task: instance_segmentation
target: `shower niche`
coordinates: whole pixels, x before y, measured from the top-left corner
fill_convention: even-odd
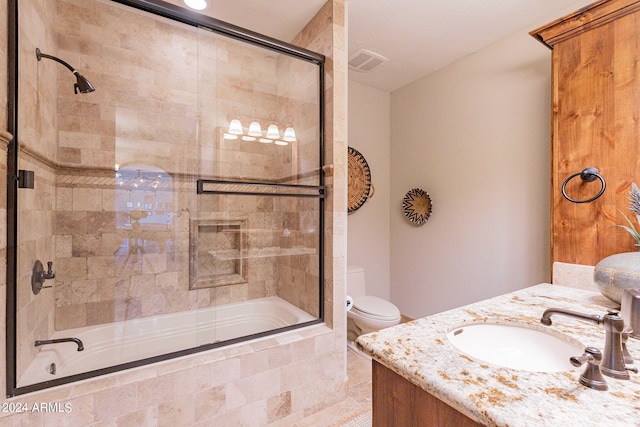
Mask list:
[[[10,98],[9,176],[18,176],[18,170],[34,171],[33,188],[18,188],[18,180],[8,179],[7,358],[7,395],[12,396],[311,325],[322,323],[324,271],[323,83],[324,57],[293,44],[278,41],[157,0],[87,0],[62,8],[58,0],[9,0],[10,48],[9,74],[18,82]],[[35,260],[52,260],[56,275],[37,296],[31,292],[30,278]],[[73,90],[74,75],[65,72],[56,61],[37,61],[36,48],[75,65],[94,91]],[[109,37],[82,22],[87,15],[108,30]],[[82,352],[69,343],[72,338],[84,343]],[[35,340],[52,342],[35,347]]]
[[[190,289],[194,289],[243,284],[248,283],[247,268],[247,253],[246,220],[229,221],[219,220],[192,220],[190,228]]]

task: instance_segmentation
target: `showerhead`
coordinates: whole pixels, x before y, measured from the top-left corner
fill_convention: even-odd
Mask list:
[[[95,89],[91,83],[83,76],[76,71],[73,72],[76,77],[77,81],[74,85],[74,91],[77,95],[77,93],[89,93],[95,91]]]
[[[95,89],[91,83],[83,76],[77,72],[74,68],[64,61],[54,56],[42,53],[39,48],[36,48],[36,55],[38,62],[43,58],[47,58],[55,61],[63,65],[71,71],[76,77],[76,82],[74,85],[74,93],[89,93],[95,91]]]

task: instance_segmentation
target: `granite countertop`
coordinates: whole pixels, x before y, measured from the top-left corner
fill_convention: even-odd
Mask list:
[[[605,376],[609,391],[596,391],[583,386],[577,381],[585,366],[562,372],[532,372],[501,367],[478,360],[461,353],[448,340],[446,334],[460,325],[487,322],[496,323],[525,323],[536,329],[560,332],[580,341],[585,346],[593,346],[603,351],[605,334],[602,326],[554,314],[551,327],[542,325],[539,320],[545,309],[553,307],[573,310],[588,314],[603,314],[617,306],[599,293],[547,284],[535,286],[361,336],[357,340],[358,347],[377,361],[477,422],[490,426],[617,426],[640,426],[640,374],[631,373],[631,380],[618,380]],[[640,340],[629,338],[627,346],[636,366],[640,366]]]

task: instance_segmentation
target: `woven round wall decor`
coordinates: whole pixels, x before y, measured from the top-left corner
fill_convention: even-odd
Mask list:
[[[429,194],[420,188],[414,188],[407,192],[404,197],[402,206],[404,215],[407,219],[409,221],[415,225],[423,225],[429,218],[431,216],[433,205]]]
[[[369,198],[373,197],[374,192],[374,188],[371,182],[371,174],[369,166],[363,155],[357,150],[348,146],[348,213],[353,212],[360,208]]]

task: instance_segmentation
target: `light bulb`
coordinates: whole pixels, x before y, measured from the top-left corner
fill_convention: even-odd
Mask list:
[[[207,7],[207,3],[206,0],[184,0],[184,3],[189,7],[196,10],[203,10]]]
[[[276,140],[275,143],[276,145],[280,145],[283,146],[288,145],[288,142],[281,140]]]
[[[243,134],[243,130],[241,122],[237,119],[233,119],[230,123],[228,131],[228,133],[236,135],[241,135]]]
[[[295,130],[291,127],[287,127],[284,132],[283,139],[283,140],[288,142],[292,142],[296,141],[296,137]]]
[[[236,135],[225,132],[224,135],[224,139],[230,140],[234,140],[238,139],[238,135]]]
[[[280,138],[279,130],[276,124],[270,124],[267,130],[266,137],[270,139],[276,139]]]
[[[261,143],[272,143],[273,141],[273,140],[265,138],[260,138],[259,141]]]
[[[247,136],[245,135],[241,137],[242,140],[247,141],[255,141],[256,139],[256,138],[252,136]]]
[[[252,121],[249,127],[248,134],[248,135],[256,137],[258,137],[262,136],[262,131],[260,123],[256,121]]]

